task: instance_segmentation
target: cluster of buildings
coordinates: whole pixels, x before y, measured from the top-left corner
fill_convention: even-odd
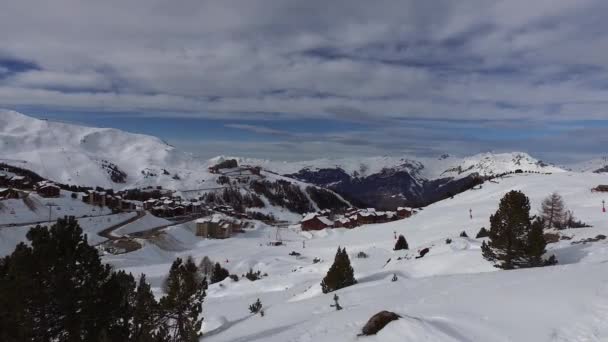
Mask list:
[[[10,188],[23,189],[32,189],[33,183],[28,177],[17,175],[10,172],[4,171],[0,171],[0,187]]]
[[[160,217],[176,217],[195,214],[205,213],[208,210],[203,202],[195,200],[184,200],[180,197],[169,197],[165,196],[157,199],[150,199],[143,202],[143,209],[149,211],[154,215]]]
[[[245,222],[239,219],[222,214],[217,213],[203,218],[201,218],[196,220],[196,235],[207,238],[223,239],[231,237],[233,233],[241,230],[245,226]]]
[[[42,197],[60,197],[60,187],[56,184],[50,181],[46,181],[46,180],[35,183],[27,176],[19,175],[6,171],[0,171],[0,199],[17,199],[26,197],[27,193],[32,190]]]
[[[132,211],[138,209],[138,203],[135,201],[125,200],[119,195],[110,194],[104,191],[90,190],[82,196],[82,201],[89,204],[104,207],[108,207],[112,209],[123,211]]]
[[[334,214],[328,209],[304,215],[300,223],[302,230],[319,230],[327,228],[353,228],[364,224],[383,223],[405,218],[410,216],[416,212],[413,208],[401,207],[394,211],[377,211],[373,208],[362,209],[352,208],[347,209],[343,214]]]

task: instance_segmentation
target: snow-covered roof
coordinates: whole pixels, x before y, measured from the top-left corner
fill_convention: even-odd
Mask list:
[[[316,213],[307,213],[303,218],[301,221],[301,222],[308,221],[312,219],[313,219],[319,215]]]
[[[334,224],[331,220],[324,216],[318,216],[317,218],[324,224],[330,226]]]
[[[230,218],[225,215],[219,214],[213,214],[213,215],[201,218],[196,220],[195,223],[205,223],[207,222],[218,223],[224,220],[231,220]]]

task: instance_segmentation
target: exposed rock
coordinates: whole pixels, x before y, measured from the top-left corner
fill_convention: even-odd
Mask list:
[[[362,333],[358,335],[363,335],[367,336],[376,334],[381,330],[389,323],[392,321],[397,320],[401,317],[398,314],[384,310],[372,316],[365,325],[362,329]]]

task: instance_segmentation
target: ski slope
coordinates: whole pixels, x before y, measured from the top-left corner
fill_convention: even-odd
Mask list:
[[[266,244],[275,238],[275,229],[259,224],[253,229],[226,240],[206,240],[196,237],[188,225],[169,227],[163,239],[170,240],[175,248],[170,251],[155,241],[146,241],[143,248],[129,254],[105,257],[105,261],[135,274],[146,273],[157,295],[174,257],[193,256],[198,262],[205,254],[239,276],[251,268],[269,275],[255,282],[242,278],[237,282],[228,279],[209,287],[204,307],[204,341],[557,341],[599,341],[608,338],[608,324],[605,319],[608,312],[608,240],[582,244],[571,243],[600,234],[608,235],[608,214],[601,212],[601,200],[608,200],[608,195],[589,192],[597,184],[608,183],[608,177],[598,174],[558,173],[550,175],[522,174],[499,179],[498,184],[486,182],[481,190],[472,190],[429,206],[413,217],[389,223],[363,226],[351,230],[337,229],[303,233],[294,227],[281,231],[285,246],[271,247]],[[496,210],[501,196],[513,189],[520,190],[530,197],[533,213],[538,209],[543,198],[553,191],[558,191],[578,218],[594,228],[569,229],[561,233],[572,238],[548,245],[548,253],[557,255],[559,266],[511,271],[499,271],[481,257],[480,240],[473,238],[481,226],[489,227],[489,216]],[[343,311],[331,308],[333,294],[322,294],[319,284],[332,262],[338,246],[347,247],[359,284],[337,291]],[[368,318],[381,310],[391,310],[404,317],[390,324],[374,337],[356,337]],[[395,233],[405,235],[410,247],[409,251],[393,251]],[[252,316],[247,309],[259,297],[265,308],[265,316]],[[418,250],[429,246],[430,251],[423,259],[415,259]],[[355,256],[361,250],[370,256],[362,260]],[[471,238],[457,237],[464,229]],[[287,255],[292,251],[302,253],[299,257]],[[313,264],[313,258],[321,258],[321,262]],[[399,281],[390,282],[394,273]],[[446,237],[453,240],[451,244],[445,244]],[[473,218],[468,217],[472,208]]]

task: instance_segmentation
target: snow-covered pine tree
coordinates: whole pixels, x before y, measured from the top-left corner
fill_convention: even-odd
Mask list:
[[[408,244],[404,236],[400,234],[394,247],[394,249],[395,251],[400,250],[408,250],[409,248]]]
[[[542,260],[546,243],[539,227],[542,227],[542,219],[532,224],[530,214],[530,205],[529,200],[521,191],[510,191],[501,200],[497,212],[489,218],[491,223],[488,243],[484,241],[481,248],[483,257],[488,260],[496,263],[495,267],[506,269],[533,267],[553,264],[557,261],[553,257],[546,261]]]
[[[222,267],[219,263],[220,262],[216,262],[215,266],[214,266],[212,274],[210,283],[212,284],[223,281],[225,279],[229,276],[229,271]]]
[[[356,284],[357,282],[354,276],[354,271],[350,263],[350,260],[345,248],[342,249],[339,247],[336,254],[334,262],[321,283],[323,293],[327,293],[346,287]]]
[[[171,341],[175,341],[194,342],[199,340],[203,320],[202,313],[202,306],[204,298],[206,294],[207,284],[206,279],[201,277],[198,269],[193,260],[189,257],[184,263],[181,258],[177,258],[172,265],[164,285],[164,289],[166,294],[160,301],[160,306],[164,315],[164,323],[171,335]]]
[[[489,231],[484,227],[482,227],[479,231],[476,236],[477,239],[487,237],[489,236]]]
[[[256,302],[250,305],[249,308],[250,313],[255,314],[261,312],[263,306],[259,298],[257,298]]]

